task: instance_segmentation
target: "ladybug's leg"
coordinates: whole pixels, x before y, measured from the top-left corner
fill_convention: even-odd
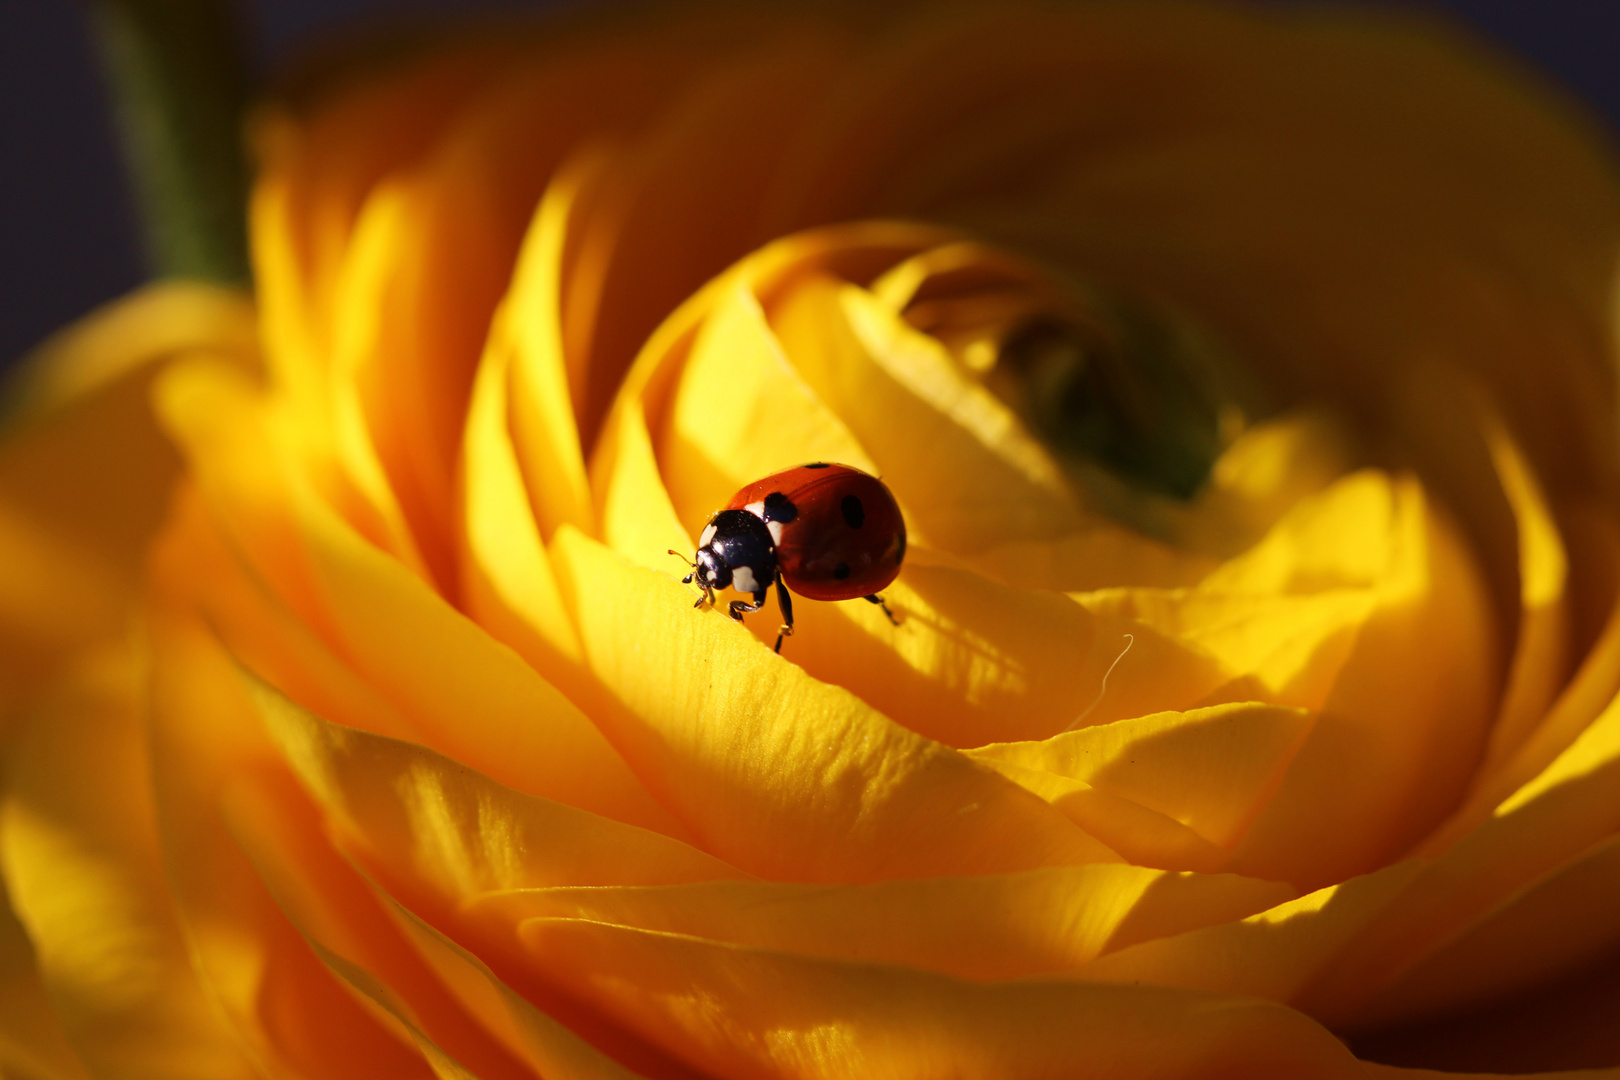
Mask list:
[[[729,606],[729,613],[734,620],[741,622],[743,614],[758,611],[764,604],[767,594],[766,590],[762,590],[753,594],[753,603],[742,601],[732,601]]]
[[[887,606],[883,598],[880,595],[874,594],[863,597],[869,602],[878,605],[883,611],[888,618],[892,625],[899,626],[899,621]]]
[[[694,608],[699,607],[706,603],[713,607],[714,599],[714,593],[711,588],[704,586],[699,586],[700,591],[697,599],[694,604]],[[691,580],[689,576],[687,583]]]
[[[784,622],[779,628],[774,651],[780,653],[783,637],[793,635],[793,614],[790,594],[787,589],[782,574],[778,571],[775,580],[779,605]]]

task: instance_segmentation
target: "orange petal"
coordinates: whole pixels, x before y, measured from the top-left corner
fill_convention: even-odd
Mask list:
[[[1323,974],[1310,997],[1311,1012],[1335,1023],[1350,1023],[1375,995],[1401,978],[1409,969],[1552,874],[1572,873],[1563,885],[1579,887],[1583,877],[1578,861],[1620,829],[1620,703],[1613,703],[1548,769],[1496,808],[1495,815],[1441,854],[1367,930],[1356,948]],[[1466,995],[1469,987],[1453,985],[1452,991]],[[1580,924],[1572,921],[1571,932],[1580,933]],[[1602,870],[1602,860],[1585,869]]]
[[[1591,966],[1594,958],[1612,954],[1620,942],[1614,899],[1620,892],[1620,836],[1601,841],[1470,922],[1405,971],[1359,1010],[1355,1025],[1363,1029],[1482,1006],[1528,988],[1552,985]]]
[[[1297,1005],[1316,980],[1349,949],[1359,949],[1361,936],[1424,868],[1416,861],[1389,866],[1373,874],[1330,886],[1239,920],[1140,943],[1099,958],[1080,971],[1083,977],[1250,995]]]

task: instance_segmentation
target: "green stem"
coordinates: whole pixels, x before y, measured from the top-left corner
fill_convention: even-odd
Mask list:
[[[152,268],[156,275],[198,278],[240,285],[249,281],[246,229],[247,174],[241,125],[249,94],[247,63],[238,18],[229,0],[91,0],[90,11],[133,179]]]

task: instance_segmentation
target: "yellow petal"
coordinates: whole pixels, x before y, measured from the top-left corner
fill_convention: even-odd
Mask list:
[[[1102,956],[1079,973],[1088,978],[1245,994],[1298,1005],[1311,991],[1315,982],[1347,952],[1361,948],[1361,937],[1424,868],[1414,861],[1386,867],[1374,874],[1330,886],[1242,919],[1145,942]],[[1313,1007],[1306,1009],[1312,1016],[1320,1016]]]
[[[916,331],[862,288],[822,277],[800,283],[778,300],[773,322],[785,350],[802,376],[853,432],[905,506],[919,538],[947,550],[971,553],[1010,539],[1052,539],[1077,528],[1080,511],[1060,469],[999,400],[967,376],[939,343]]]
[[[1287,886],[1224,875],[1176,874],[1123,865],[1103,865],[981,877],[933,879],[854,886],[807,886],[752,882],[712,882],[664,887],[512,890],[479,896],[470,910],[517,924],[528,918],[582,919],[813,956],[915,967],[973,980],[999,980],[1072,970],[1101,953],[1133,942],[1249,915],[1287,897]]]
[[[1232,684],[1210,700],[1257,697],[1318,710],[1316,724],[1271,801],[1237,847],[1227,868],[1251,876],[1281,878],[1309,888],[1372,870],[1398,856],[1449,813],[1466,785],[1487,731],[1492,620],[1472,561],[1448,520],[1430,505],[1415,481],[1362,472],[1297,505],[1256,549],[1232,561],[1191,591],[1117,590],[1078,597],[1091,609],[1137,618],[1170,638],[1213,655]]]
[[[380,874],[413,878],[420,887],[452,902],[486,890],[549,885],[653,884],[738,876],[738,870],[669,837],[602,818],[571,806],[519,793],[424,747],[331,724],[302,709],[265,684],[249,677],[254,699],[268,729],[298,777],[352,845],[364,850]]]
[[[680,565],[669,552],[683,552],[693,547],[693,537],[682,523],[663,482],[640,400],[629,395],[620,399],[606,423],[592,463],[593,487],[597,494],[603,541],[619,554],[647,567]]]
[[[220,379],[217,370],[177,368],[163,387],[165,413],[192,456],[208,462],[198,472],[209,501],[279,516],[279,538],[256,526],[246,529],[261,544],[279,539],[294,551],[275,556],[293,565],[268,576],[305,574],[310,597],[303,612],[376,693],[407,717],[428,743],[513,786],[638,823],[669,824],[667,813],[657,806],[589,719],[571,702],[512,652],[447,604],[425,582],[360,538],[288,467],[276,475],[273,455],[244,442],[264,433],[250,391]]]
[[[1276,790],[1284,772],[1312,728],[1312,719],[1304,710],[1241,702],[1180,713],[1169,712],[1082,728],[1041,742],[997,745],[968,752],[975,759],[1008,763],[1082,781],[1094,789],[1133,801],[1181,822],[1218,847],[1231,849]]]
[[[763,307],[744,274],[734,271],[707,294],[712,304],[692,343],[668,409],[666,432],[658,456],[671,498],[688,530],[694,533],[744,485],[795,465],[816,461],[838,462],[869,472],[879,471],[856,440],[794,369],[768,325]]]
[[[512,57],[504,45],[487,43],[436,53],[418,63],[375,72],[346,86],[344,93],[323,95],[318,109],[306,102],[265,109],[257,119],[254,133],[261,164],[251,206],[252,244],[270,362],[279,383],[311,405],[325,397],[333,288],[357,215],[380,176],[417,163],[476,92]]]
[[[692,938],[563,919],[536,919],[524,925],[525,938],[553,980],[700,1071],[729,1076],[848,1077],[958,1074],[1016,1078],[1058,1075],[1082,1060],[1093,1077],[1198,1077],[1214,1075],[1356,1077],[1361,1070],[1342,1044],[1304,1016],[1270,1003],[1159,989],[1051,981],[1017,981],[985,985],[895,967],[811,959]]]
[[[152,761],[159,829],[173,905],[186,934],[190,963],[254,1061],[274,1078],[336,1080],[377,1068],[402,1076],[430,1076],[419,1056],[393,1036],[346,991],[283,915],[226,825],[221,811],[229,789],[246,777],[274,776],[284,768],[246,696],[241,673],[215,639],[192,616],[169,604],[152,608]],[[185,549],[170,539],[159,553],[167,572],[185,574]]]
[[[643,1048],[634,1046],[622,1029],[594,1031],[603,1050],[596,1049],[576,1032],[538,1008],[497,976],[489,967],[394,901],[383,896],[382,903],[399,929],[464,1005],[541,1077],[559,1076],[575,1080],[637,1080],[639,1075],[624,1067],[626,1059],[639,1067],[644,1054],[651,1073],[668,1064]]]
[[[1216,874],[1225,861],[1228,853],[1174,818],[1133,801],[1097,789],[1080,780],[991,758],[979,758],[1005,777],[1046,800],[1133,865]]]
[[[784,648],[794,663],[823,681],[844,686],[868,704],[924,736],[957,747],[1039,737],[1069,728],[1096,702],[1107,717],[1170,700],[1180,703],[1196,702],[1222,681],[1205,657],[1111,615],[1094,615],[1065,597],[1048,592],[1008,588],[968,571],[933,564],[933,552],[912,546],[906,568],[884,595],[901,624],[895,627],[877,607],[857,600],[834,604],[802,600],[794,606],[797,634]],[[774,641],[775,621],[755,615],[748,625],[763,641]],[[1105,674],[1129,645],[1130,653],[1109,679],[1104,702],[1098,700]]]
[[[424,585],[312,508],[306,523],[313,561],[339,638],[356,668],[400,710],[413,715],[432,743],[460,761],[534,793],[639,824],[667,825],[667,814],[657,806],[587,716],[505,647],[496,643]]]
[[[318,815],[284,774],[239,778],[224,787],[223,810],[227,824],[284,913],[333,975],[360,990],[359,1000],[381,1028],[420,1051],[441,1078],[524,1077],[533,1075],[456,1001],[429,966],[401,938],[357,873],[343,862],[321,834]]]
[[[715,611],[693,611],[689,592],[665,575],[630,566],[606,548],[566,528],[558,532],[553,551],[591,666],[616,701],[597,719],[662,802],[682,820],[704,849],[749,872],[772,879],[842,881],[992,872],[1108,861],[1118,858],[1036,797],[955,753],[893,724],[846,692],[811,679]]]
[[[0,856],[11,901],[36,950],[40,975],[60,1020],[43,1015],[29,1038],[34,1053],[50,1054],[72,1076],[73,1061],[60,1061],[62,1031],[85,1066],[97,1074],[139,1077],[245,1078],[256,1075],[248,1055],[219,1015],[191,963],[189,945],[175,919],[158,844],[139,699],[141,675],[131,649],[117,645],[79,658],[37,705],[10,751],[0,840]]]
[[[1185,550],[1106,522],[1096,522],[1080,533],[1050,541],[1032,540],[1014,541],[993,545],[969,562],[975,570],[991,579],[1018,588],[1074,592],[1087,592],[1115,586],[1177,588],[1195,585],[1220,564],[1215,557]]]

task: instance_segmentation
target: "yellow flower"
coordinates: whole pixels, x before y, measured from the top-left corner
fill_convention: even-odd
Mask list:
[[[63,334],[22,380],[0,466],[5,765],[0,864],[13,913],[0,927],[0,1069],[35,1077],[307,1077],[1402,1076],[1408,1064],[1468,1072],[1620,1065],[1612,1013],[1620,983],[1620,535],[1610,309],[1620,198],[1611,163],[1558,107],[1424,26],[1151,3],[924,9],[604,14],[384,62],[275,107],[257,126],[256,305],[200,286],[156,285]],[[676,559],[737,487],[811,459],[881,473],[905,510],[912,541],[891,607],[804,602],[782,657],[770,650],[776,620],[694,609]]]

